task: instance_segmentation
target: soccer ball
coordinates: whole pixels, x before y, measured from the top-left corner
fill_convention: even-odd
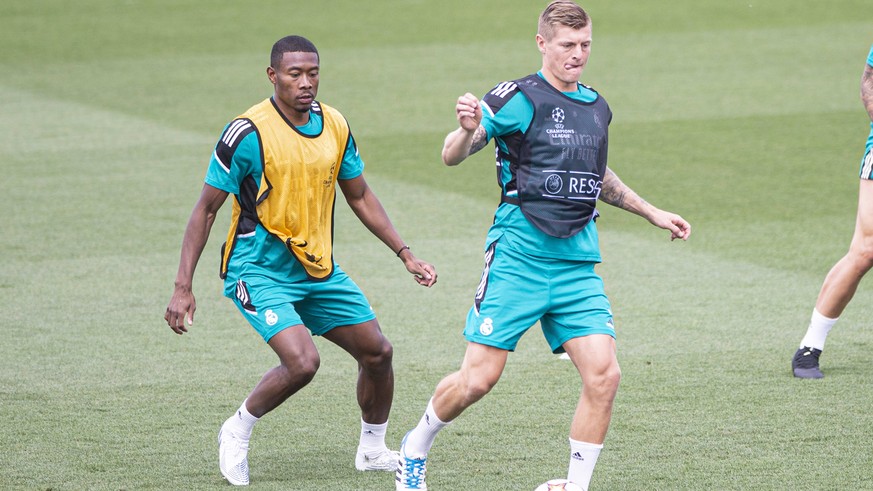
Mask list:
[[[534,491],[583,491],[582,487],[565,479],[552,479],[538,486]]]

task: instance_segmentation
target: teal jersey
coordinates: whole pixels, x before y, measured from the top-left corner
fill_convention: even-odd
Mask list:
[[[871,121],[871,131],[868,137],[865,154],[869,152],[873,149],[873,121]],[[867,59],[867,65],[873,68],[873,47],[872,45]]]
[[[598,235],[595,222],[591,221],[582,231],[568,238],[557,238],[544,233],[529,222],[524,216],[519,206],[507,203],[501,203],[495,213],[494,221],[487,235],[486,246],[501,238],[505,239],[507,246],[523,254],[586,262],[601,262]],[[497,146],[504,152],[508,152],[507,141],[527,131],[534,116],[534,107],[530,100],[511,82],[505,82],[498,85],[482,99],[483,115],[481,123],[487,134],[488,140],[494,138]],[[569,97],[586,103],[595,101],[598,96],[596,92],[581,84],[577,84],[577,91],[563,93]],[[506,186],[512,178],[508,163],[504,161],[498,176],[502,192],[511,197],[518,191],[513,190],[507,193]]]
[[[286,283],[309,280],[306,271],[283,243],[257,223],[252,233],[238,236],[228,265],[224,294],[232,299],[235,295],[236,283],[241,276],[256,276],[263,280]],[[262,150],[257,133],[250,128],[247,133],[237,131],[243,126],[237,123],[244,120],[237,119],[226,126],[207,169],[205,183],[234,195],[239,202],[242,194],[257,192],[263,172]],[[352,179],[362,174],[364,166],[353,137],[350,136],[337,179]],[[305,135],[317,135],[322,131],[323,120],[321,115],[311,111],[308,124],[296,128]]]

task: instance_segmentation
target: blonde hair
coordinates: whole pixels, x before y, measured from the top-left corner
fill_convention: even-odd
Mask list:
[[[554,36],[555,26],[560,25],[576,29],[580,29],[586,27],[590,22],[590,18],[586,11],[574,2],[569,0],[555,0],[549,4],[540,16],[538,26],[538,32],[544,39],[549,40]]]

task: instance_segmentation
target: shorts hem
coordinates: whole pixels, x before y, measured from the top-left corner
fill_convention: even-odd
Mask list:
[[[484,340],[480,338],[472,338],[465,335],[464,338],[469,342],[503,350],[510,352],[514,352],[516,347],[515,345],[510,345],[505,343],[501,343],[496,341]]]
[[[345,326],[364,323],[365,322],[376,319],[375,312],[371,314],[366,316],[362,316],[354,319],[344,319],[340,321],[332,323],[316,331],[310,328],[311,333],[316,336],[322,336],[326,333],[335,328]]]
[[[604,329],[586,329],[583,333],[577,334],[574,333],[561,340],[557,345],[557,347],[551,347],[554,354],[559,354],[564,353],[563,344],[570,340],[577,338],[590,336],[591,335],[599,335],[599,334],[611,336],[615,341],[616,337],[616,334],[614,330]]]
[[[296,326],[303,325],[301,321],[297,323],[285,325],[282,327],[262,333],[258,329],[253,327],[255,331],[262,337],[264,341],[268,343],[272,338],[280,332],[284,330]]]

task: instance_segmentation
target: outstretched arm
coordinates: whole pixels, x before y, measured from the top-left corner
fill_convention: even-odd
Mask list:
[[[406,268],[420,285],[430,287],[437,281],[437,275],[433,266],[427,262],[417,259],[412,252],[406,245],[394,227],[380,202],[366,182],[362,174],[352,179],[338,181],[347,202],[358,218],[370,231],[402,259]]]
[[[445,140],[442,155],[443,162],[449,166],[456,166],[469,156],[481,150],[487,143],[487,137],[485,129],[480,124],[482,117],[482,110],[478,99],[469,92],[458,98],[456,106],[456,116],[459,122],[459,128],[448,134]]]
[[[679,239],[687,240],[691,233],[691,225],[679,215],[662,210],[655,207],[643,199],[621,181],[611,169],[607,168],[604,178],[600,198],[604,202],[638,215],[646,219],[655,226],[671,231],[671,240]]]
[[[193,210],[187,225],[183,240],[179,267],[176,278],[174,291],[165,314],[165,319],[172,330],[180,335],[187,331],[185,320],[189,325],[193,324],[194,313],[196,309],[196,303],[192,290],[193,277],[195,269],[209,236],[210,231],[218,211],[227,198],[228,193],[204,183],[201,194]]]

